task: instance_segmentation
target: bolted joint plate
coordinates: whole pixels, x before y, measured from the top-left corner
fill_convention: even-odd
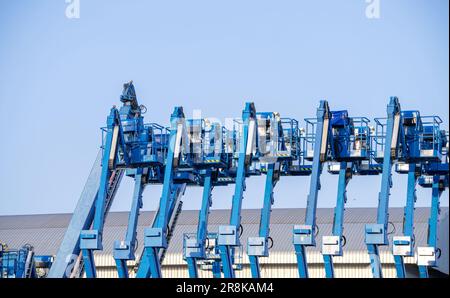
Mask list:
[[[266,239],[263,237],[249,237],[247,243],[247,254],[250,256],[254,256],[267,257],[268,255],[268,248]]]
[[[402,256],[413,256],[414,252],[413,251],[413,244],[412,237],[410,236],[397,236],[393,237],[393,255]]]
[[[163,248],[167,248],[167,240],[163,232],[162,228],[146,228],[144,231],[144,247]]]
[[[418,247],[417,254],[417,265],[420,266],[436,266],[436,259],[435,248],[433,247]]]
[[[233,225],[225,225],[223,226],[219,226],[218,239],[218,245],[222,245],[237,246],[239,245],[238,233],[237,232],[237,227]]]
[[[293,232],[293,244],[296,245],[314,246],[315,244],[313,232],[313,227],[310,225],[294,225]]]
[[[341,237],[337,236],[323,236],[322,239],[322,254],[324,255],[341,256],[342,254],[342,250]]]
[[[82,230],[80,234],[80,249],[101,250],[103,249],[102,244],[102,239],[101,235],[98,230]]]

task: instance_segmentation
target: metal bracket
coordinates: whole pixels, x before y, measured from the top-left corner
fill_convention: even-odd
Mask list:
[[[102,244],[101,235],[98,230],[82,230],[80,236],[80,249],[103,250]]]
[[[417,254],[417,265],[420,266],[436,266],[436,259],[435,248],[433,247],[418,247]]]
[[[219,226],[218,239],[218,245],[222,245],[237,246],[239,245],[239,240],[236,226],[232,225],[222,225],[224,226]]]
[[[314,241],[313,232],[313,227],[310,225],[294,225],[293,232],[293,244],[296,245],[300,245],[311,246],[315,245]]]
[[[413,256],[414,253],[413,248],[413,244],[412,237],[410,236],[397,236],[393,237],[393,255],[404,256]]]
[[[366,244],[379,245],[386,245],[387,243],[387,234],[386,232],[383,224],[366,224],[365,229],[365,242]]]
[[[269,253],[268,252],[268,247],[266,239],[263,237],[249,237],[247,243],[247,255],[251,256],[268,257]]]
[[[329,255],[338,256],[342,255],[342,252],[341,237],[337,236],[323,236],[322,239],[322,254],[325,255]]]
[[[167,248],[167,240],[164,233],[162,228],[146,228],[144,231],[144,246],[146,247]]]

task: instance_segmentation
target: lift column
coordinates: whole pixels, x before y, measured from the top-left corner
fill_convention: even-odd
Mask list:
[[[80,254],[82,246],[86,248],[84,252],[88,263],[86,268],[90,270],[87,274],[91,277],[94,277],[91,261],[91,255],[93,251],[89,252],[90,247],[97,248],[102,246],[94,242],[102,240],[96,238],[95,232],[87,231],[91,228],[95,216],[96,220],[95,226],[103,225],[105,215],[112,203],[124,173],[124,169],[120,169],[113,167],[117,158],[117,151],[119,144],[122,148],[124,163],[129,164],[129,156],[125,149],[121,121],[136,123],[135,120],[140,117],[140,107],[137,100],[133,82],[124,84],[122,94],[120,99],[124,104],[121,109],[119,114],[114,106],[107,120],[106,137],[106,143],[99,152],[78,202],[54,262],[51,267],[48,276],[52,278],[56,278],[80,276],[83,270],[83,259]],[[82,230],[87,237],[83,241],[81,238]],[[131,132],[135,133],[133,127]]]
[[[403,236],[397,236],[393,237],[393,252],[395,265],[398,278],[406,278],[406,273],[404,261],[404,257],[408,257],[413,256],[414,252],[414,213],[416,198],[416,182],[421,173],[416,171],[418,167],[420,172],[420,165],[419,167],[414,163],[406,164],[408,166],[407,195],[406,205],[404,211],[403,232]]]
[[[448,173],[447,177],[436,174],[432,176],[432,201],[430,213],[430,217],[428,223],[428,232],[427,247],[418,247],[418,257],[417,262],[419,270],[419,274],[420,278],[428,278],[428,267],[436,266],[436,254],[438,250],[437,246],[438,236],[438,231],[440,208],[440,197],[446,186],[448,187]],[[448,164],[447,169],[448,171]]]
[[[320,176],[322,171],[323,165],[327,158],[328,150],[330,144],[329,139],[331,135],[330,128],[331,113],[327,101],[322,100],[318,109],[317,110],[317,124],[315,137],[313,163],[310,184],[310,192],[307,198],[306,216],[305,225],[294,225],[293,232],[293,243],[295,248],[297,260],[298,271],[301,278],[308,278],[308,271],[306,255],[306,246],[315,246],[315,241],[316,213],[318,193],[320,189]]]
[[[346,162],[341,162],[339,172],[338,189],[336,206],[334,210],[334,216],[332,236],[324,236],[322,240],[322,252],[325,266],[326,278],[335,278],[334,273],[333,256],[342,256],[342,250],[343,230],[344,218],[345,204],[347,200],[346,189],[348,184],[352,177],[352,163],[349,168]]]
[[[102,166],[99,190],[96,198],[94,216],[93,222],[91,230],[82,230],[80,236],[80,247],[82,254],[86,276],[90,278],[96,277],[95,262],[94,264],[93,252],[96,250],[102,250],[102,235],[104,224],[106,209],[107,205],[108,189],[109,182],[112,177],[112,173],[115,167],[115,163],[117,158],[118,147],[121,143],[123,152],[126,152],[124,147],[123,134],[118,111],[114,106],[107,120],[107,132],[105,146],[102,161]],[[127,157],[126,153],[123,157]]]
[[[202,202],[201,209],[199,213],[199,219],[197,229],[197,234],[195,238],[186,239],[185,247],[185,251],[186,261],[188,265],[189,275],[190,278],[198,278],[197,259],[205,259],[205,247],[207,235],[207,228],[208,218],[210,211],[210,207],[212,204],[211,196],[212,186],[212,169],[203,170],[204,180]]]
[[[432,187],[432,199],[430,211],[430,216],[428,222],[428,232],[427,247],[418,247],[417,252],[417,263],[419,270],[419,274],[420,278],[429,278],[428,269],[429,267],[433,267],[437,265],[437,259],[441,253],[441,250],[437,247],[438,243],[439,213],[440,215],[440,198],[443,192],[449,185],[449,144],[448,133],[444,130],[440,130],[438,136],[438,145],[440,148],[439,152],[441,156],[440,161],[433,161],[424,165],[424,176],[419,177],[419,184],[423,187]],[[435,136],[436,132],[433,132],[433,136]]]
[[[142,195],[145,186],[143,176],[143,169],[139,167],[136,171],[134,178],[135,182],[132,204],[128,220],[128,226],[126,236],[124,241],[115,240],[114,245],[113,256],[115,260],[119,278],[128,278],[128,273],[127,260],[135,260],[136,238],[136,232],[138,221],[139,211],[142,207]]]
[[[246,106],[243,112],[242,118],[243,122],[242,135],[240,140],[240,144],[236,179],[235,192],[233,196],[230,223],[230,225],[225,225],[219,226],[218,243],[220,253],[222,262],[224,277],[227,278],[235,278],[235,273],[233,267],[233,248],[240,245],[238,231],[241,224],[241,209],[243,197],[243,193],[245,189],[245,179],[247,170],[252,160],[254,146],[256,138],[256,111],[253,103],[246,103]]]
[[[149,274],[152,278],[158,278],[162,277],[160,264],[159,251],[161,249],[167,248],[167,228],[169,220],[169,216],[171,200],[171,194],[175,191],[173,182],[174,172],[180,160],[182,137],[185,132],[184,114],[182,107],[176,107],[171,116],[171,127],[169,139],[169,147],[165,165],[162,195],[160,201],[158,215],[154,226],[144,229],[144,250],[141,262],[137,273],[137,277],[148,277]]]
[[[259,232],[259,237],[249,237],[247,245],[248,245],[247,252],[250,262],[252,278],[260,278],[260,272],[259,257],[269,257],[268,249],[269,251],[268,243],[270,231],[270,222],[271,208],[274,202],[273,193],[274,188],[279,179],[279,171],[280,163],[270,163],[267,170],[265,188],[263,207],[261,210],[261,214]]]
[[[401,114],[400,105],[397,97],[391,97],[390,102],[387,107],[387,122],[386,135],[384,147],[383,166],[381,186],[381,190],[379,194],[377,214],[377,223],[373,224],[367,224],[365,227],[365,243],[366,243],[370,259],[373,277],[378,278],[382,278],[382,270],[378,247],[381,245],[388,245],[388,240],[387,229],[389,217],[388,210],[389,203],[390,189],[392,186],[392,166],[394,161],[397,157],[401,120]]]

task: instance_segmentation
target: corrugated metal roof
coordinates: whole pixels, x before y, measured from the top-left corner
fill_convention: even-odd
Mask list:
[[[56,254],[56,253],[72,214],[53,214],[45,215],[0,216],[0,241],[13,248],[19,247],[26,243],[32,244],[38,254]],[[273,209],[271,217],[271,236],[275,242],[271,252],[292,252],[292,225],[301,224],[304,220],[305,209]],[[364,239],[364,225],[375,221],[376,208],[348,208],[345,217],[344,234],[347,239],[346,251],[365,250]],[[104,242],[104,253],[109,254],[111,253],[114,240],[124,239],[128,217],[128,212],[113,212],[108,215],[105,226],[103,238]],[[182,253],[182,238],[184,233],[195,233],[198,216],[198,211],[192,210],[182,211],[169,248],[167,253]],[[242,210],[242,223],[244,230],[241,241],[245,248],[247,238],[258,234],[260,215],[260,209]],[[310,251],[319,251],[322,236],[331,234],[333,215],[333,208],[318,208],[317,213],[317,223],[319,227],[318,241],[316,248],[311,248]],[[417,208],[415,214],[415,230],[417,245],[425,245],[427,234],[427,223],[429,215],[429,208]],[[219,225],[228,223],[230,210],[212,210],[209,219],[209,232],[217,231]],[[403,217],[403,208],[390,208],[390,220],[394,223],[396,230],[395,236],[401,234]],[[143,229],[151,224],[155,212],[142,212],[139,219],[138,232],[138,239],[142,239]],[[141,240],[137,251],[140,252],[142,248]],[[448,208],[442,208],[444,212],[448,212]]]

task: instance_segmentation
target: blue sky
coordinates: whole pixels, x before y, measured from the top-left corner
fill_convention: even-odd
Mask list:
[[[0,214],[27,214],[72,212],[96,155],[100,141],[100,130],[112,105],[118,105],[123,82],[133,79],[140,103],[147,105],[146,121],[168,125],[170,113],[175,105],[182,105],[189,117],[194,109],[201,109],[203,116],[220,118],[240,116],[245,101],[254,101],[258,111],[278,111],[283,116],[299,119],[314,116],[319,100],[327,99],[332,109],[348,109],[351,116],[384,117],[389,96],[399,96],[403,109],[418,109],[423,114],[440,114],[448,130],[449,69],[448,0],[380,0],[380,19],[368,19],[365,14],[366,4],[365,0],[255,1],[138,1],[80,0],[80,19],[68,19],[65,15],[66,4],[64,0],[0,0],[0,127],[3,137],[0,148]],[[305,177],[288,177],[281,180],[275,190],[275,207],[305,207],[309,180]],[[381,177],[355,177],[348,186],[348,207],[376,206]],[[248,179],[243,208],[259,208],[262,204],[264,177]],[[322,189],[319,195],[319,207],[333,207],[336,199],[337,177],[325,173],[322,179]],[[128,177],[123,182],[112,210],[129,210],[133,183]],[[390,206],[404,206],[406,193],[406,177],[395,175]],[[233,187],[215,189],[213,193],[213,208],[230,208]],[[144,194],[144,210],[154,209],[160,196],[160,186],[148,186]],[[201,188],[189,188],[184,199],[186,209],[199,209],[201,200]],[[418,189],[418,206],[429,206],[431,197],[430,190]],[[442,197],[443,205],[448,205],[448,191]]]

